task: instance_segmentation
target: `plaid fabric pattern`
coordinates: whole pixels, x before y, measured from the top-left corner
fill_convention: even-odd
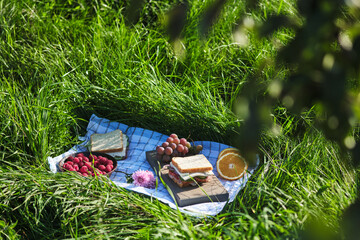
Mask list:
[[[121,123],[108,120],[104,118],[100,118],[93,114],[90,119],[85,136],[80,139],[84,141],[81,145],[75,146],[68,151],[54,158],[50,157],[48,159],[50,168],[53,173],[57,173],[59,169],[58,163],[64,158],[75,152],[87,151],[87,145],[92,134],[97,133],[106,133],[118,129],[122,130],[129,138],[129,144],[128,157],[124,160],[118,161],[118,170],[131,174],[139,169],[152,171],[155,176],[155,173],[146,159],[146,152],[154,150],[156,147],[166,140],[168,136],[154,131],[136,127],[130,127]],[[110,178],[116,185],[124,188],[133,191],[151,196],[168,205],[172,208],[176,209],[178,208],[181,212],[197,216],[215,215],[221,212],[227,202],[215,202],[196,204],[184,207],[177,207],[174,200],[160,181],[156,189],[149,189],[136,186],[132,184],[126,183],[126,178],[124,173],[118,172],[114,172]],[[215,176],[219,176],[216,169],[216,163],[218,155],[222,150],[231,146],[215,142],[207,141],[195,141],[195,144],[199,144],[203,145],[203,153],[208,159],[213,166]],[[228,181],[218,178],[229,193],[229,202],[233,201],[238,193],[244,186],[255,169],[249,169],[247,174],[239,180],[235,181]]]

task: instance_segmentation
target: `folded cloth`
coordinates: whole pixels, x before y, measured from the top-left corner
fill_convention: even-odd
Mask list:
[[[48,161],[50,168],[53,173],[59,172],[59,162],[65,157],[77,152],[88,151],[87,147],[91,135],[95,133],[106,133],[114,130],[119,129],[128,136],[129,144],[127,158],[118,162],[117,170],[122,172],[114,172],[110,178],[117,186],[153,197],[175,209],[179,209],[181,212],[196,216],[217,215],[225,206],[227,202],[213,202],[197,204],[183,207],[177,207],[174,200],[160,181],[157,189],[152,189],[136,186],[133,184],[127,183],[126,174],[131,174],[139,169],[152,171],[155,174],[152,168],[146,159],[146,152],[154,150],[156,147],[166,140],[168,136],[154,131],[136,127],[130,127],[121,123],[108,120],[104,118],[100,118],[93,114],[90,119],[85,136],[80,139],[85,142],[75,146],[68,151],[54,158],[49,157]],[[202,144],[203,148],[202,152],[213,166],[215,176],[219,176],[216,170],[216,163],[218,155],[222,150],[232,146],[210,141],[194,141],[196,145]],[[256,168],[249,168],[247,174],[241,179],[234,181],[229,181],[219,178],[220,181],[229,193],[229,198],[228,202],[232,202],[238,193],[245,185]]]

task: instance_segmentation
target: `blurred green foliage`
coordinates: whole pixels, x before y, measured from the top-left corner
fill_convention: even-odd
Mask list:
[[[337,142],[344,152],[350,151],[353,155],[353,162],[357,167],[360,163],[360,141],[357,145],[357,136],[352,134],[352,130],[357,127],[360,117],[359,96],[360,42],[360,31],[359,27],[360,7],[358,1],[324,0],[298,0],[297,5],[297,14],[287,15],[277,12],[260,22],[247,18],[245,11],[244,16],[239,16],[239,20],[234,29],[233,35],[238,44],[248,41],[245,29],[254,33],[260,38],[269,38],[275,41],[277,30],[286,28],[294,32],[294,37],[284,46],[278,48],[278,55],[275,63],[270,63],[278,69],[287,68],[290,74],[283,78],[273,79],[267,87],[259,80],[258,73],[254,73],[240,95],[234,107],[245,120],[239,130],[240,134],[234,136],[236,145],[247,155],[248,159],[255,159],[261,132],[265,128],[269,127],[269,113],[272,108],[280,104],[293,113],[300,114],[307,111],[316,106],[315,120],[318,128],[322,130],[329,139]],[[217,0],[208,6],[199,20],[199,30],[200,36],[205,36],[217,19],[224,6],[226,1]],[[179,36],[185,24],[178,20],[179,26],[172,28],[171,39],[176,42],[175,36]],[[250,12],[260,7],[262,1],[246,1],[246,11]],[[174,25],[174,19],[178,19],[179,15],[173,14],[170,23]],[[187,15],[182,13],[183,18]]]
[[[241,46],[246,47],[248,39],[248,31],[254,32],[259,38],[267,38],[276,41],[276,32],[280,29],[288,29],[294,32],[294,37],[284,46],[279,47],[276,62],[264,63],[272,65],[277,69],[289,68],[289,74],[283,78],[272,79],[265,87],[258,72],[253,73],[234,105],[234,111],[245,120],[236,132],[240,133],[234,136],[234,145],[241,149],[247,159],[254,162],[257,154],[262,130],[267,129],[271,126],[269,117],[272,109],[280,105],[294,114],[300,115],[305,112],[313,113],[316,125],[325,135],[329,139],[336,142],[345,154],[351,153],[352,159],[351,164],[357,168],[360,164],[360,139],[357,133],[360,117],[360,94],[359,90],[360,70],[360,1],[348,0],[298,0],[297,5],[297,14],[287,15],[276,12],[259,22],[246,17],[246,12],[250,12],[261,5],[261,1],[247,1],[244,16],[239,16],[239,20],[233,31],[234,40]],[[215,0],[207,9],[199,19],[199,36],[205,37],[217,20],[226,2],[225,0]],[[186,15],[187,8],[182,5],[170,17],[170,39],[174,44],[176,51],[176,44],[181,38],[181,33],[185,27]],[[358,219],[350,214],[345,214],[345,221],[359,223]],[[353,212],[359,211],[358,203],[351,206]],[[304,239],[312,239],[316,234],[308,238],[305,233]],[[320,234],[321,238],[328,235]],[[345,235],[352,231],[345,231]]]

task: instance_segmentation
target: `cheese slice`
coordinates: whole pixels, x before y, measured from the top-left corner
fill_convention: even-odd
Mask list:
[[[205,177],[209,176],[214,175],[213,171],[202,172],[188,173],[182,173],[171,163],[173,162],[170,162],[170,166],[174,168],[177,173],[184,181],[186,181],[192,178],[197,177]]]

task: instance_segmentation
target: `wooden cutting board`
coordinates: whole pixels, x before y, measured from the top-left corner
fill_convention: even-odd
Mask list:
[[[160,173],[161,177],[170,189],[171,193],[172,192],[179,207],[208,202],[223,202],[228,200],[229,194],[215,175],[213,175],[210,181],[202,184],[201,187],[197,186],[191,186],[180,188],[168,175],[168,170],[162,167],[167,164],[161,163],[156,159],[156,151],[147,151],[146,156],[147,160],[156,172],[158,175],[159,171],[159,163],[161,168]]]

